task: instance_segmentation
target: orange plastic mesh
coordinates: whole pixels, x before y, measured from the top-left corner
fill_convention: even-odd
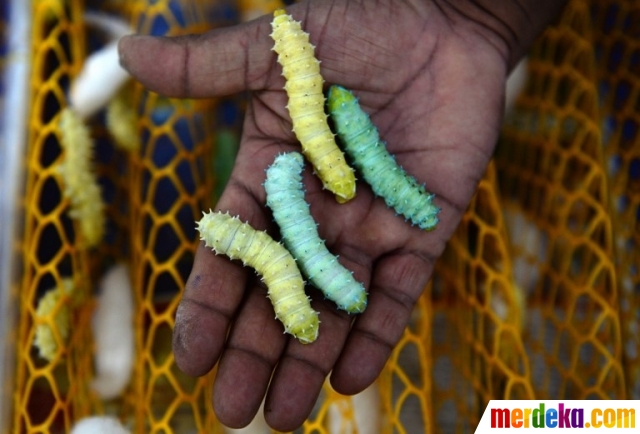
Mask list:
[[[627,398],[640,400],[640,335],[638,331],[640,304],[640,112],[638,97],[640,90],[640,2],[606,2],[595,2],[592,6],[594,37],[599,53],[596,58],[596,75],[598,83],[602,128],[602,143],[610,197],[617,279],[619,294],[620,320],[624,351],[622,360],[628,392]]]
[[[24,210],[24,234],[20,241],[22,256],[22,278],[20,283],[19,300],[20,320],[16,348],[17,361],[15,387],[14,432],[61,432],[71,424],[72,419],[95,411],[97,402],[89,396],[88,383],[91,377],[91,349],[88,323],[92,307],[90,299],[91,288],[88,284],[88,255],[76,247],[78,241],[73,222],[67,217],[68,202],[61,199],[61,189],[55,163],[61,158],[60,138],[57,124],[61,107],[65,106],[65,83],[79,70],[83,57],[84,34],[81,26],[82,6],[77,3],[64,4],[44,0],[36,4],[33,20],[33,58],[31,82],[29,132],[26,165],[26,192],[21,206]],[[35,313],[38,300],[46,291],[59,286],[63,278],[73,276],[79,307],[72,312],[73,326],[67,342],[62,341],[60,331],[54,320],[56,312],[65,304],[70,307],[73,298],[64,296],[49,316],[37,319]],[[59,349],[50,364],[40,358],[32,346],[35,329],[40,324],[50,325]]]
[[[637,328],[640,305],[639,251],[640,215],[640,108],[637,104],[640,82],[640,1],[571,0],[558,23],[549,28],[530,51],[526,89],[506,121],[496,155],[415,310],[411,322],[375,385],[380,400],[363,412],[381,416],[380,433],[473,432],[489,399],[523,399],[640,398],[640,340]],[[195,33],[280,6],[272,1],[150,0],[94,2],[41,0],[33,3],[33,44],[28,145],[24,169],[27,189],[20,205],[25,225],[17,241],[21,257],[22,279],[16,283],[20,297],[12,433],[64,433],[79,419],[90,414],[116,414],[136,433],[224,432],[210,408],[212,375],[196,380],[177,370],[170,349],[174,312],[198,242],[193,223],[213,203],[228,174],[238,142],[240,113],[230,118],[223,110],[239,110],[240,100],[168,100],[130,83],[142,149],[133,155],[115,149],[101,115],[90,121],[96,145],[96,168],[107,204],[107,237],[99,250],[82,250],[55,167],[63,157],[57,121],[71,81],[79,71],[93,40],[83,24],[82,12],[91,5],[125,17],[139,33],[170,34]],[[128,264],[135,297],[135,365],[131,383],[120,399],[102,403],[91,390],[93,345],[89,327],[98,278],[115,261]],[[339,413],[343,432],[352,432],[359,408],[326,385],[308,421],[297,432],[326,434]],[[36,319],[35,309],[43,294],[71,275],[77,287],[76,297],[64,297],[57,309],[68,306],[72,313],[71,335],[63,342],[53,318]],[[39,323],[51,324],[60,348],[52,362],[42,360],[31,345]]]
[[[497,186],[495,165],[491,164],[458,228],[438,264],[433,281],[433,343],[432,347],[433,375],[434,428],[436,432],[473,431],[490,399],[530,399],[534,398],[530,369],[522,338],[522,327],[524,304],[522,291],[512,279],[512,267],[507,233]]]
[[[559,25],[548,29],[531,51],[528,66],[529,79],[524,93],[517,103],[516,110],[505,129],[497,158],[501,184],[504,188],[504,208],[510,224],[513,252],[518,271],[514,276],[525,292],[527,301],[525,341],[533,374],[536,398],[578,399],[627,397],[622,361],[623,345],[620,317],[620,282],[629,277],[619,271],[632,264],[616,263],[616,214],[611,207],[612,197],[603,140],[607,136],[608,107],[599,105],[599,76],[605,71],[599,70],[599,42],[589,6],[604,5],[600,2],[571,1],[565,10]],[[628,2],[615,2],[616,8],[632,4]],[[625,17],[633,23],[632,15]]]

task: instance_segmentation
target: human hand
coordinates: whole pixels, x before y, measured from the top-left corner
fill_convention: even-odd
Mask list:
[[[266,393],[265,418],[276,430],[289,431],[301,425],[311,411],[327,375],[336,391],[349,395],[363,390],[376,379],[407,325],[413,306],[425,287],[436,261],[457,225],[493,152],[501,122],[505,77],[519,46],[488,12],[454,7],[445,2],[356,2],[344,0],[317,0],[294,5],[287,9],[311,36],[326,84],[339,84],[354,91],[399,163],[436,195],[435,203],[441,208],[439,224],[433,232],[423,232],[398,217],[362,183],[358,183],[355,200],[339,205],[307,167],[305,175],[306,197],[328,247],[369,291],[369,305],[364,313],[356,317],[347,315],[310,289],[321,322],[318,340],[307,346],[282,333],[264,289],[251,271],[213,253],[201,243],[176,316],[173,347],[177,364],[189,375],[204,375],[219,363],[214,386],[214,409],[222,424],[238,428],[250,422]],[[287,98],[283,90],[284,80],[269,38],[271,15],[256,21],[195,36],[172,38],[135,37],[122,39],[120,46],[123,65],[148,88],[171,97],[213,97],[251,90],[238,156],[230,180],[215,209],[231,212],[259,229],[277,233],[265,203],[264,172],[278,153],[299,149],[286,108]]]

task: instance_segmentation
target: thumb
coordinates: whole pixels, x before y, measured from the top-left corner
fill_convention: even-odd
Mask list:
[[[280,74],[274,69],[276,56],[271,50],[273,43],[269,35],[271,31],[270,24],[271,17],[268,15],[251,22],[230,27],[216,29],[200,35],[192,35],[173,37],[160,37],[140,35],[131,35],[122,37],[119,42],[118,49],[122,67],[149,89],[169,97],[205,97],[222,96],[246,90],[264,89],[270,78]]]

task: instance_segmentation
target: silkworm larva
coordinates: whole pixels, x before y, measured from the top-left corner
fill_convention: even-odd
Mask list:
[[[256,230],[247,223],[242,223],[238,217],[232,217],[228,213],[210,212],[204,214],[197,227],[205,244],[219,254],[223,254],[234,260],[238,259],[255,269],[267,286],[269,297],[274,307],[276,318],[282,322],[286,332],[291,334],[304,344],[316,341],[319,325],[318,313],[311,308],[310,301],[304,291],[304,281],[294,259],[284,246],[276,241],[265,232]]]
[[[360,313],[366,308],[367,296],[363,285],[355,280],[352,273],[340,264],[335,256],[329,252],[324,242],[319,236],[316,223],[311,215],[309,205],[305,200],[301,174],[304,166],[304,160],[301,154],[294,152],[278,155],[267,171],[267,177],[264,185],[267,195],[267,205],[272,211],[281,233],[284,244],[296,260],[304,276],[328,298],[336,303],[339,308],[351,313]]]
[[[92,162],[93,144],[88,128],[73,109],[66,108],[62,111],[60,120],[61,144],[64,151],[63,160],[58,169],[64,183],[63,196],[69,199],[71,207],[69,215],[78,221],[82,235],[87,247],[94,247],[103,239],[105,224],[104,206],[99,185],[91,166]]]
[[[330,87],[328,97],[329,112],[332,119],[338,136],[342,143],[346,153],[351,158],[356,169],[370,186],[376,195],[382,197],[387,205],[403,216],[414,225],[426,230],[433,230],[438,222],[439,207],[433,204],[434,194],[430,193],[401,167],[387,150],[385,145],[381,140],[377,129],[368,116],[362,109],[354,95],[342,87],[334,85]]]
[[[72,278],[66,278],[62,280],[58,286],[47,291],[38,302],[36,313],[36,318],[43,322],[37,323],[34,340],[34,345],[38,350],[40,356],[50,362],[55,358],[55,356],[61,345],[65,344],[69,335],[71,324],[70,298],[75,288]]]
[[[289,99],[287,107],[292,120],[294,132],[301,144],[303,154],[307,157],[326,188],[335,194],[338,202],[346,202],[354,197],[356,188],[354,170],[349,167],[342,152],[335,142],[335,138],[328,125],[327,116],[324,110],[325,100],[322,88],[324,81],[320,73],[319,61],[314,57],[314,48],[309,41],[309,35],[302,30],[300,23],[296,21],[281,8],[274,12],[271,36],[275,43],[273,49],[278,55],[278,61],[282,66],[283,74],[286,79],[285,89]]]

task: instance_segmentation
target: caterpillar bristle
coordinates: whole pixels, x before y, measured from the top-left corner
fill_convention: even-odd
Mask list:
[[[202,236],[214,251],[224,254],[233,260],[240,259],[245,266],[253,267],[267,287],[268,296],[272,303],[277,319],[281,321],[286,329],[303,343],[313,342],[301,329],[308,328],[316,329],[317,337],[318,318],[317,314],[311,307],[304,290],[304,281],[294,259],[284,246],[274,240],[264,231],[256,230],[247,223],[242,222],[238,216],[231,217],[228,212],[210,212],[205,214],[199,223],[198,228]],[[293,301],[301,303],[301,307],[306,319],[301,322],[299,312],[291,310]]]
[[[352,273],[345,269],[326,247],[325,242],[318,234],[317,225],[310,214],[309,206],[304,199],[304,190],[302,182],[302,172],[304,160],[301,154],[294,152],[278,155],[267,171],[267,179],[264,184],[267,195],[267,205],[271,210],[274,218],[280,229],[284,244],[292,253],[302,272],[309,282],[319,289],[338,306],[346,310],[363,309],[366,304],[366,294],[363,301],[362,296],[365,292],[363,285],[355,280]],[[298,240],[300,234],[310,234],[305,236],[302,242]]]
[[[350,201],[355,195],[356,188],[354,171],[345,161],[336,143],[327,121],[327,116],[324,110],[325,100],[322,90],[324,80],[320,74],[319,60],[314,57],[314,48],[309,41],[309,35],[301,29],[300,24],[282,10],[278,10],[272,22],[272,38],[274,42],[274,50],[278,55],[278,61],[282,66],[282,73],[286,80],[285,89],[289,99],[287,106],[293,125],[292,130],[300,142],[304,153],[314,168],[314,172],[322,181],[324,188],[334,193],[339,202]],[[308,101],[322,103],[309,105]],[[306,58],[307,62],[299,61]]]
[[[333,85],[329,90],[328,102],[329,110],[336,131],[345,151],[351,158],[356,168],[364,180],[369,184],[376,195],[384,199],[385,203],[398,214],[423,230],[433,230],[438,222],[437,215],[441,209],[433,204],[434,195],[428,192],[395,161],[395,157],[387,151],[386,147],[381,140],[377,129],[368,116],[359,105],[358,101],[352,93],[341,86]],[[406,196],[399,196],[400,192]]]

